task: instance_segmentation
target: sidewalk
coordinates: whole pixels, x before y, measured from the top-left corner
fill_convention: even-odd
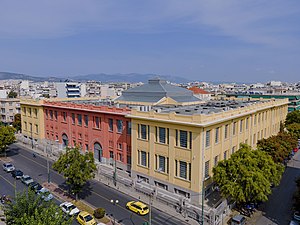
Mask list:
[[[115,187],[113,180],[105,176],[98,171],[94,179],[95,181],[100,182],[105,185],[109,187],[117,190],[122,193],[132,197],[141,201],[147,204],[151,203],[150,202],[150,198],[149,196],[135,190],[134,186],[130,186],[124,185],[119,182],[118,181]],[[180,220],[186,224],[189,224],[193,225],[200,224],[194,220],[195,219],[190,218],[185,215],[179,213],[173,208],[165,204],[164,204],[157,200],[155,198],[152,198],[152,207],[153,207],[159,211],[169,214],[172,217],[174,217]],[[42,150],[34,148],[33,151],[34,151],[38,154],[46,158],[48,154]],[[124,172],[120,171],[119,170],[117,175],[119,178],[123,177],[124,179],[128,179],[128,175]],[[17,142],[16,144],[31,151],[33,150],[27,145],[20,142]],[[111,171],[114,169],[106,165],[101,165],[102,169]],[[58,159],[58,158],[59,157],[52,154],[48,156],[49,158],[54,161]]]

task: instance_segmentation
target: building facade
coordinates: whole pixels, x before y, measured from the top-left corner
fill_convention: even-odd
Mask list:
[[[21,111],[22,132],[23,136],[23,141],[28,143],[32,145],[32,149],[35,146],[42,144],[45,137],[44,122],[43,101],[44,100],[39,100],[21,99],[20,103]]]
[[[229,102],[225,103],[219,102],[214,104],[208,103],[204,106],[197,106],[181,108],[158,108],[149,112],[143,112],[134,110],[127,117],[131,119],[132,125],[132,177],[139,183],[144,183],[182,196],[195,204],[200,204],[203,189],[208,196],[213,189],[212,176],[212,168],[221,160],[229,158],[231,154],[238,150],[241,143],[245,143],[256,149],[257,140],[270,137],[272,135],[277,134],[280,128],[280,122],[284,122],[287,113],[288,99],[278,100],[274,100],[256,101],[248,101],[241,103],[235,103]]]
[[[55,83],[55,85],[57,93],[57,98],[77,98],[84,97],[86,94],[86,85],[85,83],[69,82],[62,82],[60,83]]]
[[[124,116],[129,113],[129,109],[104,106],[98,106],[90,104],[83,104],[71,102],[58,102],[44,101],[43,106],[44,113],[45,139],[53,142],[56,141],[64,147],[68,146],[72,147],[79,146],[84,151],[93,151],[96,162],[113,165],[116,161],[117,168],[124,170],[130,170],[131,160],[131,126],[130,119]]]
[[[289,101],[288,108],[288,112],[291,112],[296,110],[300,110],[300,93],[296,93],[292,94],[293,93],[275,94],[246,94],[240,93],[242,94],[226,94],[226,96],[230,97],[243,98],[247,98],[245,97],[260,99],[260,98],[265,99],[269,99],[273,98],[278,99],[282,99],[287,98]]]
[[[1,106],[1,122],[5,124],[11,124],[14,120],[14,115],[20,113],[20,101],[19,99],[9,98],[2,98],[1,100],[0,98]]]

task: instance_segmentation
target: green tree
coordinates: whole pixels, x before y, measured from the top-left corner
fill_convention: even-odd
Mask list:
[[[14,115],[14,120],[12,124],[14,128],[18,131],[21,130],[21,114],[19,113]]]
[[[87,152],[84,154],[81,153],[79,147],[74,148],[66,148],[66,153],[61,155],[57,161],[53,164],[53,168],[60,173],[64,175],[66,182],[69,186],[71,191],[76,195],[76,199],[78,194],[82,189],[85,183],[90,179],[95,178],[96,166],[94,161],[93,152]]]
[[[18,94],[14,91],[12,90],[11,90],[8,95],[7,97],[10,98],[16,98]]]
[[[300,123],[293,123],[288,125],[287,124],[287,129],[292,136],[298,139],[300,139]]]
[[[274,162],[278,163],[282,163],[288,156],[292,150],[293,148],[297,147],[297,139],[289,133],[284,132],[274,136],[272,136],[266,139],[259,140],[257,144],[257,148],[267,153],[273,158]]]
[[[12,144],[16,140],[15,135],[15,129],[13,127],[9,126],[3,126],[1,127],[0,128],[0,153],[5,152],[6,148],[7,150],[8,145]]]
[[[280,181],[283,171],[283,166],[274,162],[271,157],[264,152],[259,150],[253,150],[247,145],[243,144],[237,152],[233,154],[230,159],[221,161],[218,164],[213,170],[214,175],[213,179],[218,185],[223,197],[229,197],[236,201],[238,204],[253,201],[251,202],[267,201],[268,196],[271,192],[271,184],[278,185]]]
[[[28,188],[28,192],[26,191],[17,194],[17,195],[13,202],[5,206],[4,211],[8,225],[45,225],[43,224],[52,225],[69,225],[72,223],[71,219],[66,219],[59,207],[52,202],[45,202],[39,195],[35,195],[35,193]]]
[[[298,110],[294,111],[293,111],[287,114],[286,120],[285,123],[286,126],[293,123],[300,123],[300,111]]]

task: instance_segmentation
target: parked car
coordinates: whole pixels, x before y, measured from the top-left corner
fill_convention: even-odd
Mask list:
[[[299,211],[295,211],[297,212],[294,212],[293,218],[298,221],[300,221],[300,215]]]
[[[147,205],[141,202],[137,201],[131,201],[126,204],[126,208],[140,215],[145,215],[149,213],[149,209]]]
[[[60,206],[63,212],[69,215],[69,216],[73,216],[78,214],[80,211],[75,205],[69,202],[63,202],[65,203],[61,203]]]
[[[232,217],[231,221],[231,225],[244,225],[246,224],[246,220],[245,216],[239,214],[237,215],[233,217]]]
[[[43,188],[38,182],[34,181],[33,182],[29,184],[30,189],[37,193],[39,190]]]
[[[15,168],[13,164],[9,163],[4,163],[2,167],[3,167],[3,170],[7,172],[11,172],[15,170]]]
[[[299,222],[294,220],[291,220],[289,224],[290,225],[299,225]]]
[[[53,199],[53,196],[47,188],[42,188],[36,193],[41,196],[42,199],[44,199],[44,201],[49,201]]]
[[[23,172],[21,170],[17,169],[18,170],[14,170],[12,173],[12,177],[17,178],[15,179],[19,179],[23,177]]]
[[[32,178],[28,175],[23,175],[21,178],[22,183],[23,183],[28,186],[30,183],[34,182]]]
[[[97,224],[93,216],[88,213],[89,212],[83,211],[79,213],[76,219],[77,219],[78,223],[82,225],[95,225]]]

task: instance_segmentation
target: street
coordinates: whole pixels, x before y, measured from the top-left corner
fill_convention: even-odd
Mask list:
[[[296,190],[296,185],[295,181],[300,175],[300,152],[295,154],[293,159],[289,162],[287,167],[283,175],[281,182],[279,186],[274,188],[272,194],[267,202],[263,204],[262,209],[262,215],[256,222],[256,224],[261,225],[271,225],[275,224],[282,225],[288,225],[292,218],[293,211],[292,210],[292,201],[293,195]]]
[[[87,183],[79,197],[95,207],[102,207],[106,209],[107,214],[111,215],[116,218],[116,220],[123,224],[130,225],[140,225],[149,220],[149,216],[140,216],[130,211],[125,208],[126,202],[134,200],[129,196],[125,195],[99,182],[93,180]],[[8,155],[15,167],[22,170],[26,174],[30,175],[32,178],[40,183],[46,182],[48,178],[47,173],[47,160],[38,155],[34,158],[31,152],[18,146],[13,144],[10,148]],[[153,208],[152,211],[152,225],[157,225],[186,224],[185,222],[158,210]],[[14,180],[10,174],[7,174],[2,170],[0,174],[0,194],[4,194],[14,196]],[[61,187],[66,187],[64,178],[59,174],[51,169],[50,172],[51,181],[57,184]],[[17,181],[17,190],[22,191],[25,186],[19,181]],[[110,200],[118,200],[119,204],[113,205]]]

